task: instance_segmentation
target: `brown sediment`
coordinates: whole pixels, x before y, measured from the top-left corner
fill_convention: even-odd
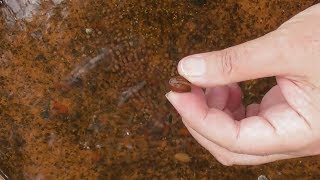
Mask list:
[[[68,107],[64,104],[60,102],[56,101],[54,103],[53,101],[52,110],[58,114],[61,114],[66,115],[70,112],[69,111]]]
[[[316,4],[320,3],[320,0],[315,0],[312,5],[316,5]]]

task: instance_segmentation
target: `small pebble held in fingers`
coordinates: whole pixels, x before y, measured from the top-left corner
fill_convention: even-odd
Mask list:
[[[190,92],[191,90],[191,83],[183,77],[181,76],[177,76],[172,78],[169,80],[169,86],[171,90],[175,92],[182,93]]]

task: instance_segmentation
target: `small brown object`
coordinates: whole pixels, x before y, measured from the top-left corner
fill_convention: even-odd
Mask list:
[[[191,83],[183,77],[181,76],[177,76],[172,78],[169,80],[169,86],[171,90],[175,92],[182,93],[190,92],[191,90]]]
[[[56,113],[61,114],[68,114],[69,111],[67,106],[59,102],[55,101],[53,104],[52,111],[53,109]]]
[[[190,134],[187,128],[183,127],[184,128],[179,129],[177,132],[178,135],[183,136],[189,136]]]
[[[179,162],[187,163],[191,161],[191,158],[188,154],[180,152],[181,153],[176,153],[174,156],[176,160],[181,161]]]

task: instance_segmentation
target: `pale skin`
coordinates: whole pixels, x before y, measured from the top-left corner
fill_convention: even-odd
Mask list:
[[[179,62],[178,69],[179,74],[183,76],[195,85],[190,93],[180,93],[170,92],[165,95],[181,116],[183,122],[193,137],[221,163],[225,165],[253,165],[262,164],[278,160],[316,155],[320,154],[320,3],[300,13],[282,25],[277,29],[257,39],[232,47],[223,50],[193,55],[186,57]],[[278,84],[267,92],[260,104],[254,104],[244,107],[242,103],[242,93],[237,83],[242,81],[275,76]],[[205,93],[201,88],[206,88]]]

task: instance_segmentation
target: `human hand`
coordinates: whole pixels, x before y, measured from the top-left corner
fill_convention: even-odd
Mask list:
[[[183,122],[195,139],[204,147],[220,162],[225,165],[256,165],[279,160],[320,154],[320,20],[320,3],[300,13],[282,25],[276,30],[260,38],[224,50],[194,55],[185,58],[180,61],[178,67],[179,74],[183,76],[195,85],[190,93],[181,93],[169,92],[166,96],[182,117]],[[241,101],[242,92],[236,82],[271,76],[276,76],[277,84],[264,97],[260,104],[252,104],[244,108]],[[206,88],[205,93],[200,87]]]

